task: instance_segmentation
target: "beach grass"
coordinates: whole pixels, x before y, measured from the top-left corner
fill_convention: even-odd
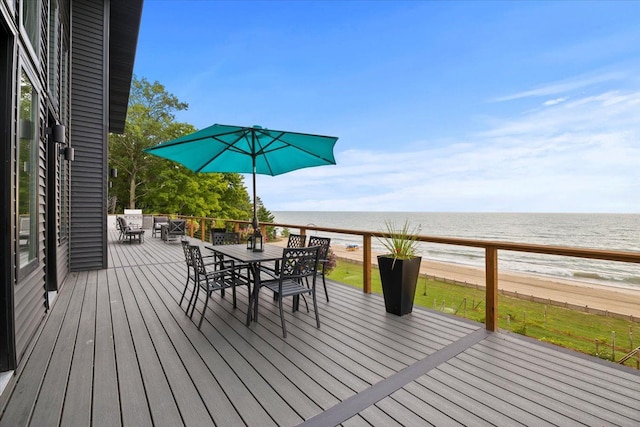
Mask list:
[[[499,295],[498,310],[500,328],[607,360],[619,360],[632,349],[640,345],[640,323],[540,303],[503,295]],[[422,276],[418,281],[414,305],[441,311],[483,323],[485,318],[484,290],[455,284],[432,280]],[[361,264],[339,259],[336,267],[328,277],[336,281],[362,289],[363,279]],[[372,292],[382,294],[381,282],[377,267],[372,267]],[[629,360],[624,364],[640,370],[640,355]]]

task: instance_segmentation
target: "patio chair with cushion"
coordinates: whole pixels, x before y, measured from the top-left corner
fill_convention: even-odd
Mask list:
[[[248,294],[248,303],[251,297],[249,284],[241,275],[237,274],[237,268],[232,261],[217,261],[212,264],[206,265],[201,253],[200,247],[196,245],[190,245],[189,248],[195,274],[194,278],[196,284],[192,300],[190,317],[192,317],[198,299],[200,288],[206,293],[205,298],[205,302],[198,325],[198,329],[200,329],[204,318],[210,296],[216,291],[221,291],[221,296],[224,296],[224,290],[228,288],[232,288],[233,302],[233,307],[236,308],[236,287],[244,285],[247,286]]]
[[[328,256],[330,245],[331,238],[327,238],[314,236],[310,236],[308,244],[311,247],[315,246],[319,246],[317,274],[322,277],[323,285],[325,293],[326,301],[329,302],[328,294],[327,289],[325,277],[325,268],[328,261]]]
[[[164,242],[176,240],[180,237],[186,236],[186,220],[182,219],[170,219],[168,223],[166,233],[162,236],[164,241]]]
[[[144,236],[145,230],[128,224],[128,222],[122,217],[117,217],[116,219],[118,228],[120,232],[119,241],[123,239],[131,243],[136,240],[140,243],[144,243]]]
[[[170,219],[166,216],[154,216],[153,218],[152,235],[153,237],[157,237],[155,236],[160,233],[163,225],[167,225]]]
[[[317,305],[316,290],[316,272],[318,261],[318,257],[319,247],[292,248],[285,248],[283,251],[283,256],[277,279],[264,281],[260,282],[260,288],[265,287],[273,291],[278,302],[283,333],[283,337],[287,338],[286,323],[284,318],[283,299],[287,297],[293,297],[293,309],[297,312],[299,305],[299,297],[310,293],[312,297],[317,327],[320,328],[320,323]],[[257,311],[258,298],[255,298],[256,310]],[[305,303],[308,313],[309,307],[305,298]],[[304,285],[310,281],[310,286]]]

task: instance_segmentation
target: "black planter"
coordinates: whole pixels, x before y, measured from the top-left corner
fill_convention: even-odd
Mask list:
[[[416,286],[420,268],[421,261],[421,257],[416,257],[406,260],[397,259],[394,264],[394,258],[387,256],[378,256],[378,263],[382,285],[386,311],[400,316],[411,313],[415,295]]]

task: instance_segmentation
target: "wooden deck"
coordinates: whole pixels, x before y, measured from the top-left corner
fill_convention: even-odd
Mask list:
[[[383,299],[337,283],[329,282],[330,304],[319,298],[322,329],[316,329],[312,313],[287,311],[288,339],[283,339],[276,305],[265,293],[261,294],[259,323],[246,327],[247,294],[240,290],[237,309],[233,310],[230,298],[213,297],[201,332],[178,305],[186,274],[180,243],[163,243],[148,231],[143,244],[122,244],[110,233],[110,269],[72,274],[58,297],[30,357],[4,395],[10,397],[0,420],[0,426],[162,425],[219,426],[322,426],[521,425],[640,426],[640,372],[506,333],[487,333],[482,325],[423,309],[401,318],[385,314]]]

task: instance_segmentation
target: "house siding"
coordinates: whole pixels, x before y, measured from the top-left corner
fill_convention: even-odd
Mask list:
[[[71,219],[70,270],[75,271],[107,268],[106,230],[107,205],[106,200],[107,128],[107,97],[108,89],[106,71],[108,67],[105,53],[107,48],[105,30],[108,26],[108,5],[103,2],[82,0],[73,3],[72,20],[74,25],[72,55],[71,139],[75,150],[76,157],[71,169]]]

